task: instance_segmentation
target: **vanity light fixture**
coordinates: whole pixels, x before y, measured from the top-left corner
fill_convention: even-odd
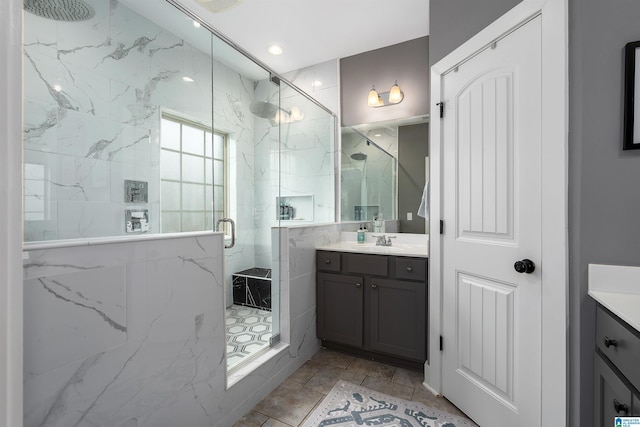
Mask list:
[[[389,102],[395,104],[399,103],[403,100],[404,96],[404,95],[397,83],[397,79],[389,92]]]
[[[397,104],[401,102],[404,98],[404,94],[397,83],[397,79],[394,84],[391,88],[389,92],[378,93],[373,85],[369,93],[368,98],[368,106],[373,107],[379,107],[388,106],[392,104]]]
[[[368,106],[372,107],[376,107],[384,105],[384,104],[380,96],[376,90],[374,84],[368,95]]]

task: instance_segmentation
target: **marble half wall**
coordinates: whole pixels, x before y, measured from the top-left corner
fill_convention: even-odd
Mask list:
[[[217,233],[182,236],[174,235],[122,242],[48,248],[25,250],[24,275],[24,426],[90,427],[100,425],[135,427],[188,426],[230,426],[320,349],[316,336],[315,247],[340,240],[339,224],[280,229],[280,255],[273,260],[280,263],[282,346],[272,357],[227,388],[224,325],[223,235]]]

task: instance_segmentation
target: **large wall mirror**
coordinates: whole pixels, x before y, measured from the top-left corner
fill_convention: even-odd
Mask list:
[[[346,127],[342,127],[341,182],[341,221],[346,222],[358,221],[369,223],[374,231],[391,233],[398,232],[423,234],[428,232],[428,220],[423,217],[424,213],[420,209],[429,174],[429,165],[428,116],[415,117]]]

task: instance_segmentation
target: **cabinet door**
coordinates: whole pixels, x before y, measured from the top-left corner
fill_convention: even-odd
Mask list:
[[[327,273],[317,273],[317,330],[318,338],[338,343],[359,347],[363,346],[363,277],[359,276],[339,275]]]
[[[595,369],[594,376],[595,384],[594,397],[595,427],[607,427],[615,425],[614,422],[616,416],[632,416],[632,392],[608,365],[599,354],[595,354]]]
[[[367,283],[368,300],[370,304],[370,338],[369,343],[371,349],[406,358],[422,361],[426,360],[426,283],[381,279],[369,279]]]

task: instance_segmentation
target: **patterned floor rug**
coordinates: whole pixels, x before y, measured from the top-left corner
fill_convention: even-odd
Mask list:
[[[327,426],[338,427],[356,426],[397,427],[477,427],[475,423],[457,416],[433,409],[418,402],[408,401],[390,396],[356,385],[340,380],[331,391],[300,427],[323,427]]]

